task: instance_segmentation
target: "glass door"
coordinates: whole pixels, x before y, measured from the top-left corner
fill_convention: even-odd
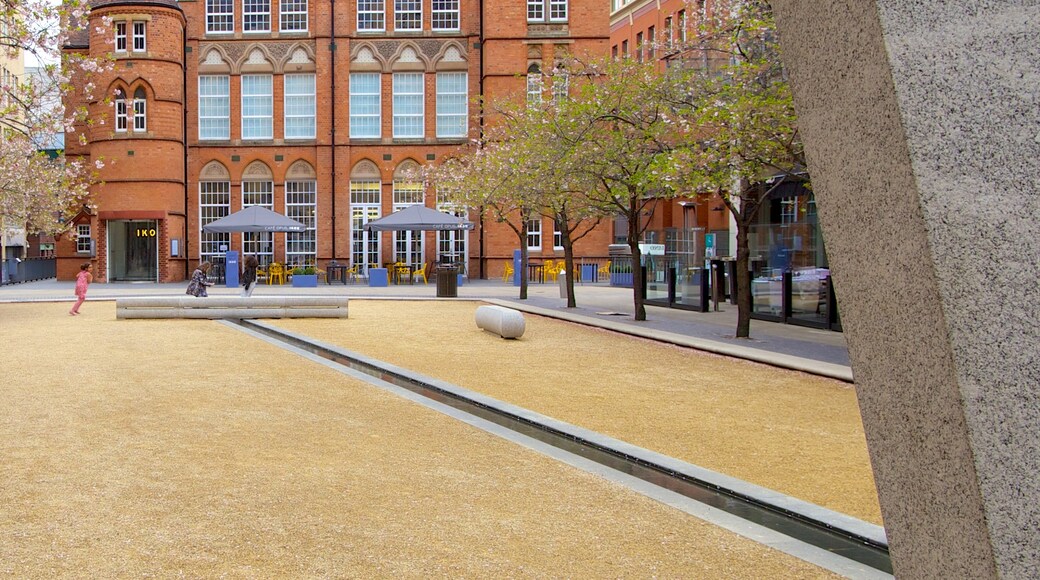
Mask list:
[[[154,220],[133,220],[131,221],[108,221],[109,269],[109,279],[113,281],[139,281],[158,282],[158,223]]]

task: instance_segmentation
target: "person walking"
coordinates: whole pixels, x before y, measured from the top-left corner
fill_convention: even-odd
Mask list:
[[[77,296],[77,300],[72,308],[69,312],[69,315],[78,315],[80,307],[85,300],[88,286],[92,280],[92,272],[91,274],[92,265],[89,261],[80,265],[80,271],[77,275],[75,290],[75,295]]]
[[[198,297],[208,297],[207,287],[213,285],[207,280],[207,275],[212,263],[208,261],[203,261],[194,271],[186,291],[186,294],[192,295]]]
[[[241,281],[243,286],[241,297],[250,297],[257,283],[257,271],[259,264],[258,260],[255,255],[248,255],[244,261],[244,268]]]

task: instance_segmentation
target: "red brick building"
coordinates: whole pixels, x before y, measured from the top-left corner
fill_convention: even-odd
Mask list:
[[[610,20],[610,51],[612,58],[631,58],[643,62],[655,62],[662,71],[671,66],[685,66],[688,56],[681,47],[694,37],[697,25],[705,9],[711,10],[711,3],[705,4],[705,0],[612,0]],[[698,246],[703,247],[705,233],[714,234],[716,256],[731,256],[736,243],[731,243],[731,229],[730,216],[721,199],[708,200],[680,197],[660,204],[656,209],[649,225],[648,237],[656,237],[653,241],[667,243],[667,235],[695,228],[701,228],[695,236]]]
[[[85,146],[70,134],[66,153],[104,162],[94,194],[96,210],[85,209],[75,220],[76,237],[58,242],[58,279],[72,279],[84,259],[94,259],[100,281],[183,281],[199,259],[221,263],[226,250],[257,254],[262,262],[303,263],[350,262],[362,268],[395,260],[419,265],[445,254],[465,263],[470,275],[498,276],[519,242],[504,224],[480,223],[476,212],[468,212],[478,227],[472,232],[368,233],[363,224],[416,202],[458,213],[466,209],[445,207],[408,170],[441,159],[481,133],[478,94],[491,99],[524,92],[527,72],[551,67],[567,54],[604,56],[608,49],[609,9],[597,0],[334,0],[96,0],[85,30],[66,49],[95,56],[114,55],[114,68],[95,82],[98,94],[85,103],[87,91],[77,92],[69,106],[87,105],[92,123],[75,127],[88,138]],[[307,232],[283,234],[214,234],[201,231],[204,224],[251,205],[261,205],[307,224]],[[611,237],[607,227],[577,244],[580,256],[604,256]],[[544,220],[531,252],[535,256],[562,256],[554,247],[552,220]]]

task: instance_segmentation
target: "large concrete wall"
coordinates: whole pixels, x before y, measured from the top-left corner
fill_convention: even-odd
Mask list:
[[[1020,0],[775,0],[774,5],[839,300],[896,573],[905,578],[1036,578],[1040,563],[1040,220],[1040,2]]]

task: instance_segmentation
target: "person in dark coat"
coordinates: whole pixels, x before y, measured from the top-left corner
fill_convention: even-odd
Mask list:
[[[241,294],[242,297],[250,297],[257,283],[257,271],[259,264],[258,260],[255,255],[250,255],[245,258],[241,282],[243,287]]]
[[[207,275],[212,263],[208,261],[204,261],[194,270],[191,279],[187,288],[186,293],[197,297],[207,297],[207,287],[213,284],[207,280]]]

